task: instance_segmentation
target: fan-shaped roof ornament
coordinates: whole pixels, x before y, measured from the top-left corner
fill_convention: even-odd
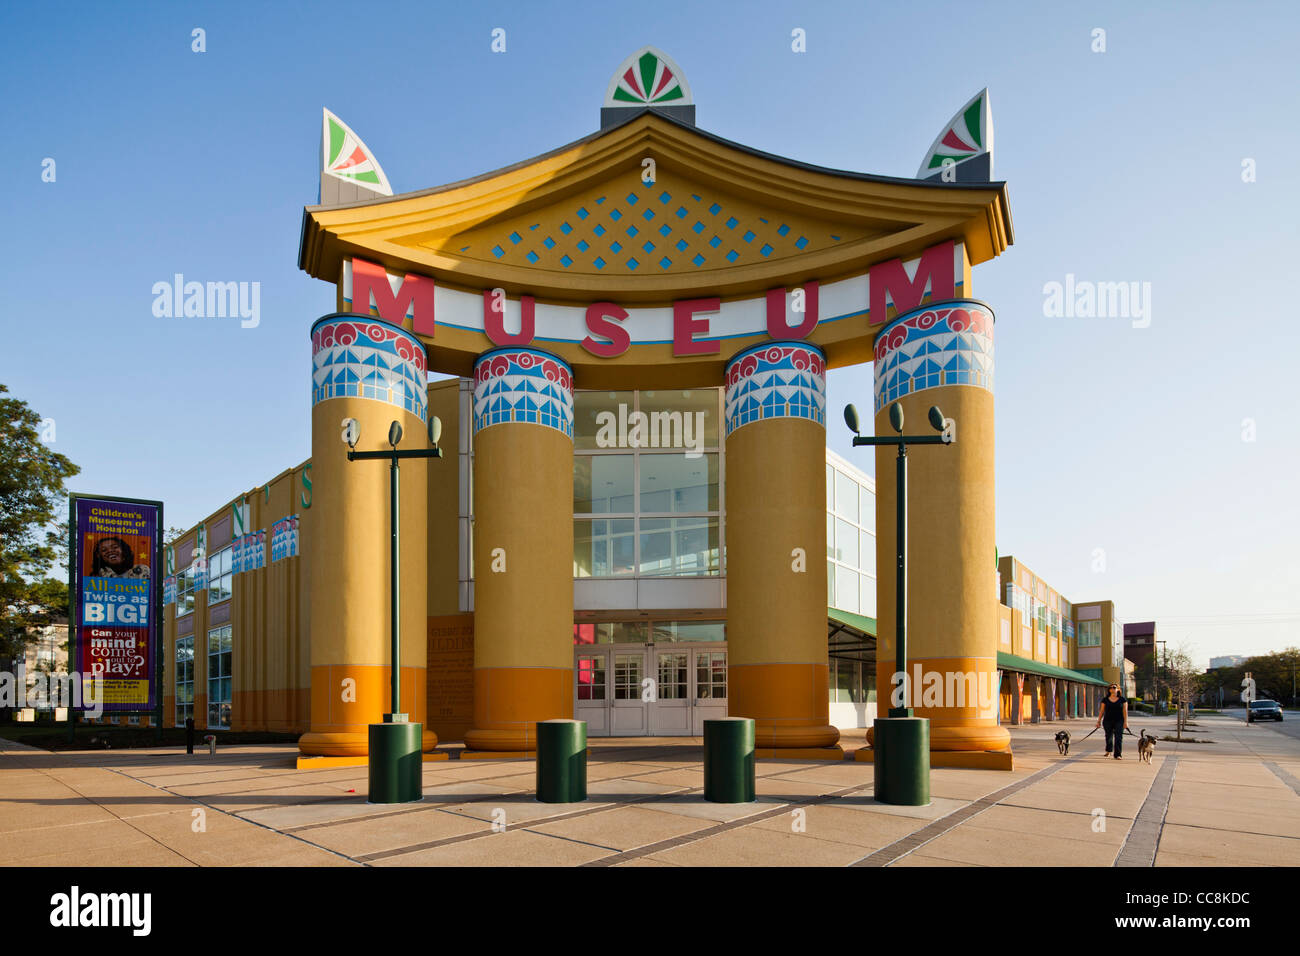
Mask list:
[[[987,87],[973,97],[942,130],[924,157],[916,178],[924,180],[955,182],[990,182],[993,174],[993,128]]]
[[[608,86],[601,111],[601,129],[616,125],[636,113],[653,108],[689,125],[695,126],[695,106],[689,85],[680,67],[666,54],[651,45],[638,50],[623,61],[613,75]]]
[[[392,196],[393,192],[385,174],[371,151],[346,123],[327,109],[323,109],[323,122],[321,160],[321,204],[334,204],[373,199],[377,196]]]

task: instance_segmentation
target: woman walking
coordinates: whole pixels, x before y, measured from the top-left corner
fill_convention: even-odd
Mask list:
[[[1119,692],[1118,684],[1109,684],[1107,695],[1102,700],[1096,726],[1105,728],[1106,746],[1105,756],[1113,753],[1114,759],[1122,759],[1122,738],[1128,726],[1127,719],[1127,700]]]

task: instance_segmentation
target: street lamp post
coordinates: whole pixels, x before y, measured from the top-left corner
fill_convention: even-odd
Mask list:
[[[400,677],[400,509],[399,496],[400,478],[399,459],[442,458],[438,443],[441,433],[441,421],[435,415],[428,418],[428,437],[431,448],[399,451],[396,446],[402,441],[403,431],[399,422],[392,421],[388,435],[389,451],[356,451],[355,446],[360,436],[360,425],[356,419],[348,418],[342,421],[342,440],[348,447],[347,459],[351,462],[362,460],[387,460],[390,464],[390,708],[383,716],[383,723],[369,725],[369,781],[368,802],[373,803],[402,803],[422,800],[422,724],[409,722],[408,715],[401,710]]]
[[[897,499],[896,518],[896,540],[895,655],[899,689],[902,693],[901,706],[890,706],[888,718],[876,718],[873,730],[875,798],[882,803],[919,806],[929,805],[929,720],[913,716],[906,671],[907,571],[906,563],[907,487],[907,445],[952,444],[955,438],[937,405],[929,408],[929,423],[941,435],[907,436],[902,435],[904,420],[902,406],[896,402],[889,409],[889,422],[898,435],[861,437],[857,409],[852,405],[845,406],[845,422],[854,434],[852,445],[893,445],[897,447],[896,470]]]

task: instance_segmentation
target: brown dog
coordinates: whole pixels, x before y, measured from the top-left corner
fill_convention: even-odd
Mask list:
[[[1156,743],[1156,739],[1154,735],[1146,735],[1144,728],[1140,737],[1138,746],[1139,760],[1150,764]]]

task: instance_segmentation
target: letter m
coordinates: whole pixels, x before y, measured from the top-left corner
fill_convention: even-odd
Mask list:
[[[930,303],[955,297],[955,243],[951,240],[927,249],[922,253],[911,278],[901,258],[873,265],[869,272],[870,299],[869,325],[879,325],[886,323],[888,306],[892,305],[897,316],[921,306],[928,290]]]
[[[406,317],[412,317],[411,331],[432,337],[435,333],[434,306],[435,281],[430,277],[408,274],[394,288],[383,266],[353,257],[351,297],[352,313],[370,315],[373,308],[378,317],[397,325],[403,325]]]

